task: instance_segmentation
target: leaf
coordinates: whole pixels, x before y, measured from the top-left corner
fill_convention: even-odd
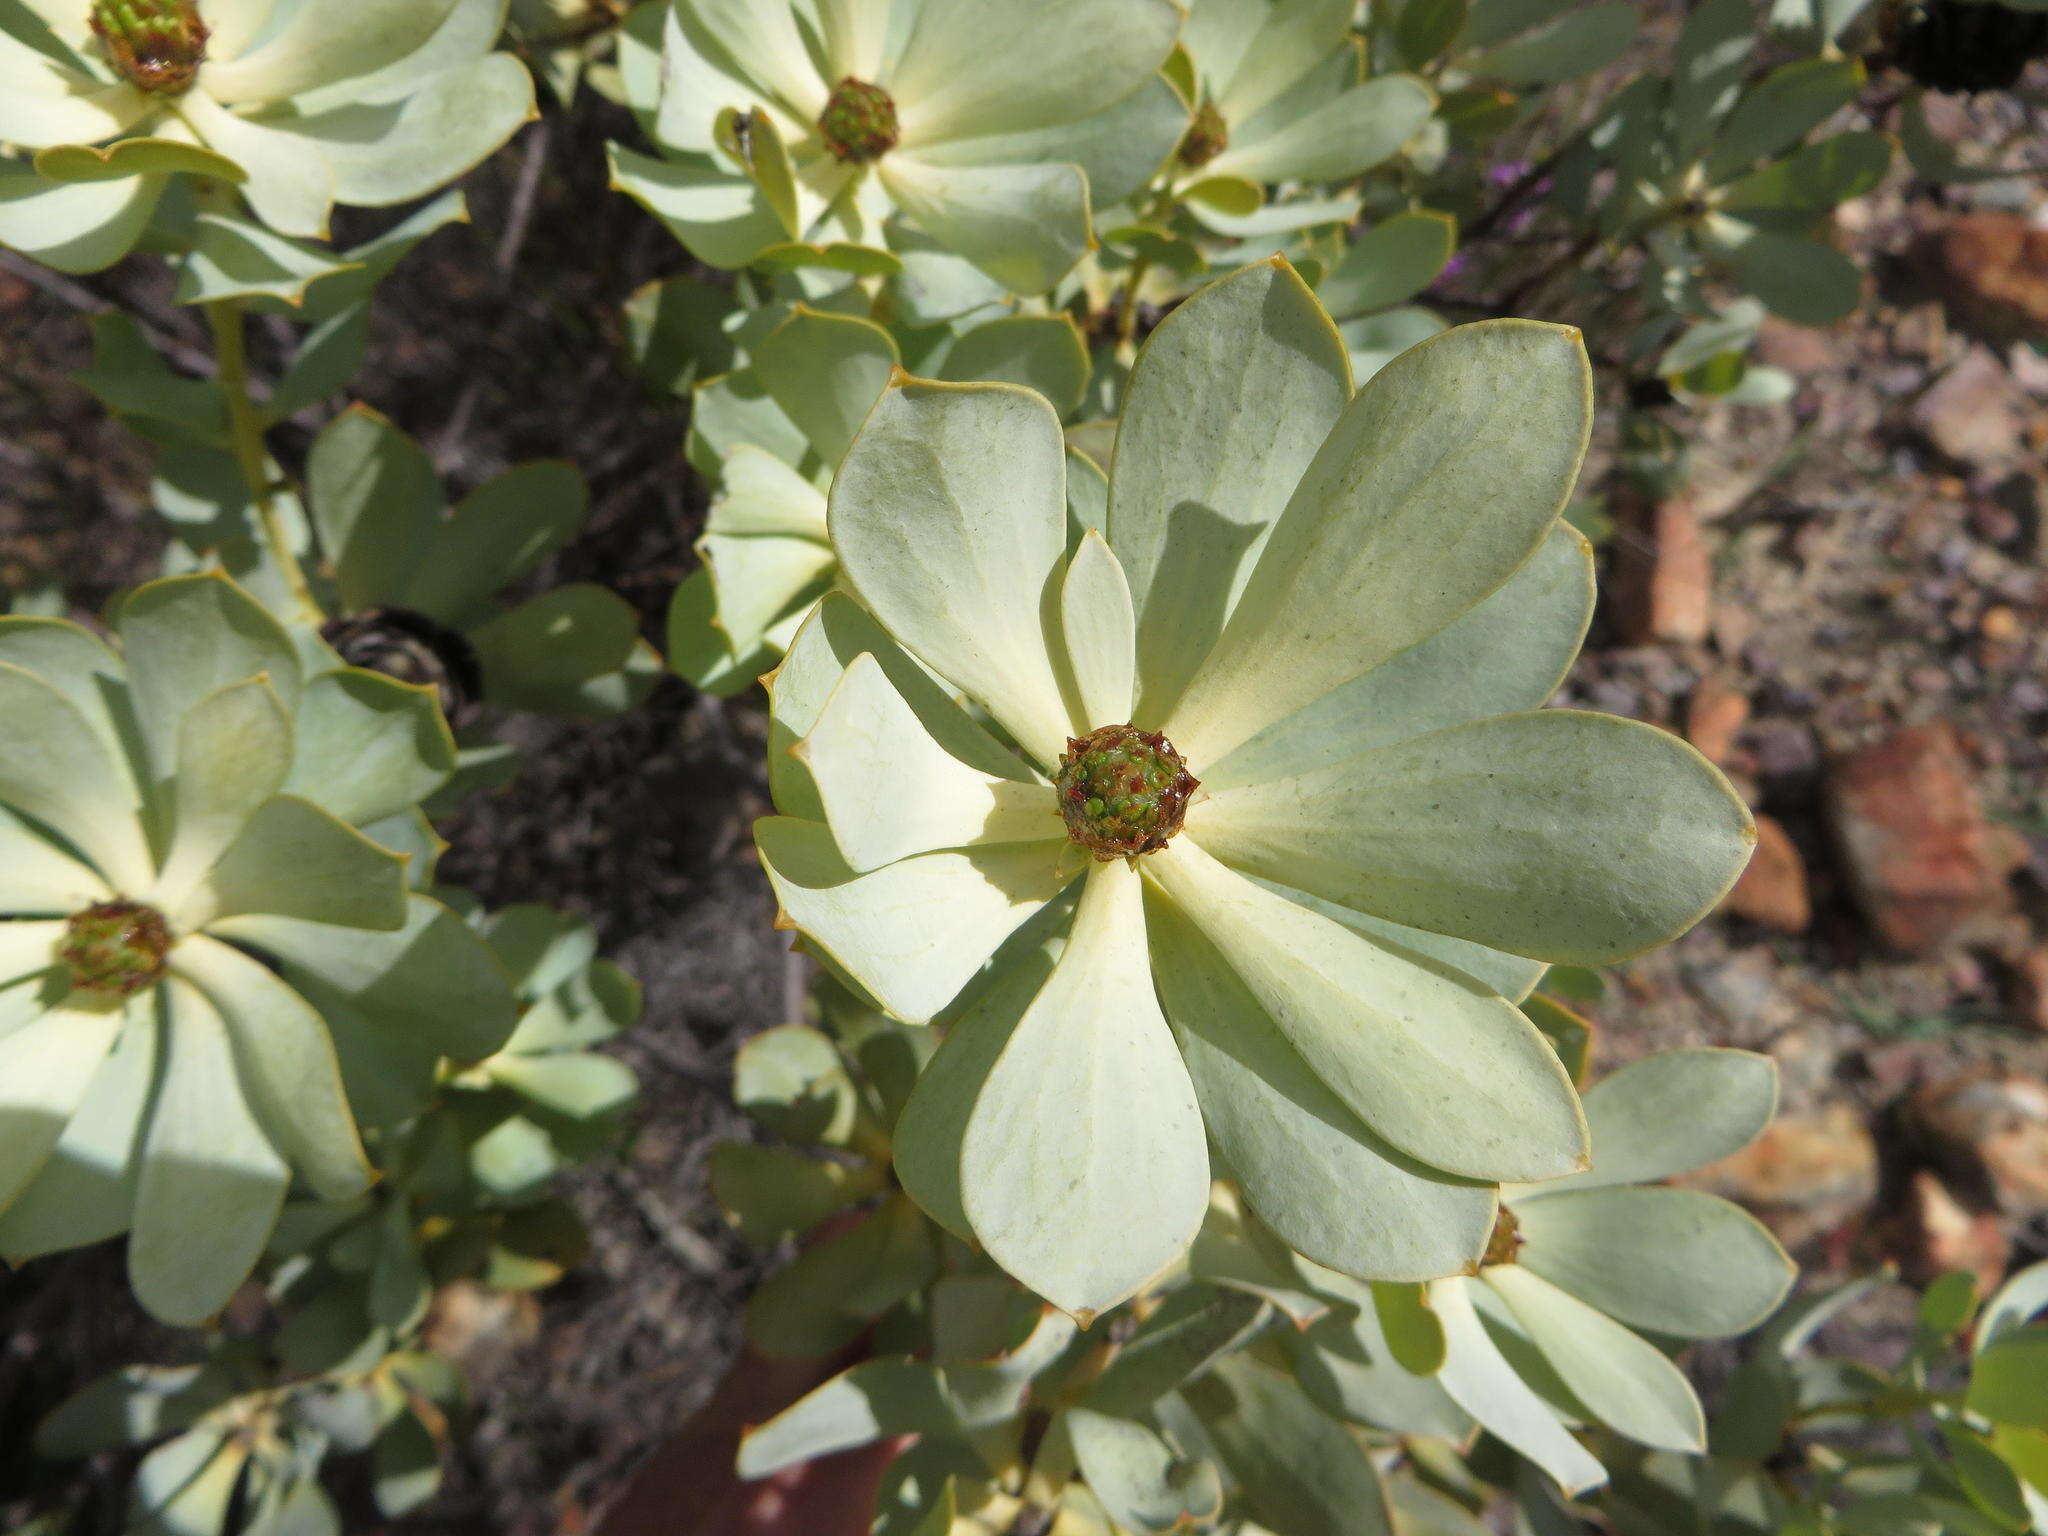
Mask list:
[[[1427,638],[1501,586],[1535,552],[1570,495],[1590,428],[1590,371],[1577,331],[1530,322],[1494,321],[1456,328],[1404,354],[1373,378],[1349,405],[1289,499],[1208,662],[1160,725],[1198,771],[1269,724]]]
[[[600,717],[621,712],[643,699],[655,682],[659,661],[639,638],[639,614],[615,592],[589,583],[551,589],[490,621],[468,635],[484,677],[486,698],[496,706],[578,716]]]
[[[1119,563],[1097,529],[1089,528],[1069,562],[1060,591],[1060,622],[1064,645],[1065,677],[1070,679],[1070,713],[1078,735],[1096,727],[1130,720],[1135,696],[1135,631],[1131,593]]]
[[[1778,1105],[1777,1064],[1760,1053],[1713,1048],[1667,1051],[1634,1062],[1609,1075],[1587,1092],[1584,1102],[1593,1141],[1594,1167],[1574,1179],[1573,1188],[1652,1182],[1720,1160],[1748,1145],[1769,1123]]]
[[[210,926],[226,918],[261,915],[360,929],[396,930],[405,924],[404,860],[307,800],[280,794],[265,802],[244,824],[236,839],[202,879],[187,920]]]
[[[1210,1523],[1221,1514],[1224,1492],[1218,1471],[1212,1463],[1182,1459],[1160,1435],[1136,1421],[1077,1407],[1066,1410],[1063,1422],[1088,1485],[1118,1525],[1139,1532],[1164,1533]]]
[[[1709,146],[1704,164],[1709,182],[1721,183],[1758,161],[1781,153],[1854,99],[1864,83],[1864,66],[1854,58],[1810,58],[1779,65],[1744,94]]]
[[[741,1109],[779,1139],[803,1145],[848,1146],[861,1115],[859,1093],[838,1050],[829,1037],[807,1026],[785,1024],[760,1033],[741,1046],[735,1061],[734,1099]]]
[[[1584,1124],[1571,1086],[1550,1047],[1519,1012],[1497,996],[1424,965],[1249,882],[1184,838],[1146,859],[1146,873],[1217,949],[1314,1073],[1379,1136],[1429,1167],[1475,1179],[1558,1176],[1584,1164]],[[1384,1274],[1374,1278],[1417,1279],[1414,1274]]]
[[[1745,865],[1755,838],[1748,811],[1716,769],[1671,735],[1618,717],[1546,709],[1483,720],[1370,751],[1324,769],[1221,791],[1198,809],[1191,830],[1214,855],[1243,870],[1394,921],[1551,962],[1606,963],[1651,949],[1691,927],[1719,901]]]
[[[198,144],[168,138],[132,137],[101,145],[79,143],[53,145],[38,151],[33,158],[36,173],[57,182],[99,182],[141,176],[193,175],[239,185],[247,175],[235,162]]]
[[[2048,1325],[2031,1324],[2006,1330],[1977,1354],[1965,1398],[1967,1410],[1993,1422],[2034,1429],[2048,1429],[2048,1395],[2040,1391],[2044,1371],[2048,1371]]]
[[[315,440],[307,464],[307,499],[322,550],[335,575],[343,610],[353,612],[398,603],[411,572],[437,526],[443,504],[438,478],[422,448],[383,417],[358,404],[334,419]]]
[[[1085,1388],[1079,1402],[1104,1414],[1138,1415],[1222,1358],[1237,1351],[1255,1337],[1271,1314],[1263,1300],[1247,1293],[1195,1284],[1173,1290]]]
[[[1182,694],[1220,633],[1243,575],[1350,396],[1349,364],[1328,319],[1293,269],[1277,261],[1258,264],[1199,291],[1155,328],[1137,357],[1117,438],[1106,535],[1128,581],[1138,622],[1139,719],[1159,721]]]
[[[45,1007],[36,999],[34,986],[25,986],[10,1000],[0,1033],[0,1140],[0,1211],[14,1200],[46,1164],[113,1045],[122,1020],[118,1010]]]
[[[1800,324],[1823,326],[1844,318],[1862,303],[1863,275],[1854,262],[1832,247],[1821,242],[1759,229],[1744,239],[1731,258],[1737,280],[1779,316]]]
[[[311,284],[350,270],[354,263],[337,259],[332,253],[279,235],[258,223],[229,214],[201,213],[196,222],[196,238],[180,273],[173,297],[180,304],[208,304],[265,295],[293,306],[301,305]]]
[[[0,797],[10,807],[47,825],[92,860],[108,884],[147,890],[154,866],[139,820],[140,809],[134,785],[103,736],[59,690],[24,668],[0,661],[0,712],[11,724],[0,744]]]
[[[1127,1298],[1187,1250],[1208,1206],[1209,1172],[1200,1111],[1150,982],[1140,878],[1122,863],[1096,864],[1086,880],[1069,941],[1046,984],[1020,1018],[975,1098],[962,1144],[960,1177],[965,1211],[976,1235],[997,1263],[1085,1324]]]
[[[1074,164],[946,166],[910,151],[897,151],[878,161],[877,177],[903,213],[941,245],[959,254],[1015,294],[1030,296],[1046,293],[1066,275],[1089,249],[1088,188],[1083,171]]]
[[[1422,68],[1452,47],[1465,25],[1468,8],[1467,0],[1407,0],[1395,21],[1394,38],[1406,63],[1412,68]]]
[[[524,463],[486,482],[433,525],[407,577],[403,604],[455,629],[466,629],[489,615],[491,596],[567,545],[583,525],[590,499],[581,472],[564,461]]]
[[[709,1163],[712,1192],[735,1229],[748,1241],[765,1247],[805,1234],[831,1216],[879,1190],[878,1179],[865,1167],[821,1160],[784,1147],[726,1141],[713,1149]]]
[[[1436,1282],[1431,1288],[1432,1302],[1447,1334],[1447,1360],[1438,1378],[1454,1401],[1494,1435],[1539,1466],[1570,1495],[1604,1484],[1608,1475],[1538,1395],[1523,1380],[1493,1342],[1474,1309],[1467,1287],[1481,1283],[1458,1278]]]
[[[1547,20],[1510,41],[1461,60],[1462,67],[1472,78],[1529,86],[1557,84],[1601,71],[1621,58],[1633,41],[1640,24],[1636,9],[1622,0],[1608,0]]]
[[[1406,1371],[1418,1376],[1432,1376],[1443,1366],[1447,1347],[1443,1327],[1431,1308],[1427,1287],[1416,1285],[1378,1283],[1371,1285],[1372,1305],[1392,1358]]]
[[[1065,556],[1065,451],[1056,416],[1043,398],[1013,386],[930,384],[899,380],[885,390],[832,483],[830,531],[848,585],[896,639],[991,713],[1043,767],[1055,762],[1066,740],[1066,715],[1039,612],[1041,597]]]
[[[940,376],[955,382],[1006,382],[1029,388],[1046,397],[1063,420],[1079,409],[1089,377],[1089,362],[1081,334],[1070,316],[1064,315],[1012,315],[982,323],[965,331],[947,352]]]
[[[1786,159],[1765,166],[1729,184],[1722,190],[1718,206],[1738,215],[1750,210],[1766,213],[1822,214],[1873,189],[1891,166],[1892,140],[1880,131],[1860,131],[1837,135],[1806,146]]]
[[[2010,1330],[2019,1326],[2048,1306],[2048,1260],[2028,1266],[2009,1277],[1984,1306],[1973,1339],[1973,1350],[1979,1352]]]
[[[1406,302],[1431,284],[1449,261],[1457,243],[1456,219],[1450,214],[1414,209],[1381,220],[1356,239],[1318,287],[1318,296],[1333,316],[1341,318],[1377,311]],[[1429,6],[1433,0],[1410,0],[1409,12]]]
[[[457,764],[456,746],[432,689],[414,686],[366,669],[344,668],[318,674],[306,683],[294,723],[296,756],[284,790],[312,802],[344,821],[361,827],[394,816],[426,799],[450,779]]]
[[[884,327],[854,316],[823,312],[798,303],[789,317],[755,347],[753,366],[764,387],[808,441],[825,466],[835,469],[902,358],[896,344]]]
[[[1241,1354],[1221,1360],[1210,1375],[1190,1385],[1186,1395],[1231,1475],[1240,1483],[1249,1508],[1260,1522],[1295,1536],[1367,1536],[1394,1530],[1384,1488],[1371,1462],[1344,1428],[1322,1414],[1296,1384],[1280,1373]]]
[[[389,1519],[401,1519],[424,1505],[437,1494],[441,1482],[440,1443],[417,1414],[410,1411],[400,1414],[372,1445],[373,1494],[378,1511]]]
[[[1612,1187],[1533,1192],[1513,1205],[1524,1241],[1518,1263],[1627,1325],[1677,1337],[1708,1338],[1743,1333],[1772,1313],[1786,1296],[1797,1271],[1768,1230],[1737,1206],[1700,1190]]]

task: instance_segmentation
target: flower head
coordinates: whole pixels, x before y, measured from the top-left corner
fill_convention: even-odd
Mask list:
[[[1397,358],[1354,398],[1343,341],[1290,267],[1275,260],[1216,283],[1169,316],[1139,355],[1115,449],[1105,529],[1069,543],[1063,441],[1051,407],[1021,388],[894,380],[868,417],[833,481],[828,518],[844,587],[809,617],[773,681],[776,805],[756,837],[787,922],[898,1019],[950,1026],[897,1129],[897,1169],[914,1199],[1059,1306],[1092,1315],[1128,1296],[1183,1253],[1207,1209],[1212,1140],[1249,1203],[1289,1244],[1328,1267],[1375,1279],[1427,1280],[1475,1265],[1496,1223],[1492,1182],[1556,1179],[1586,1166],[1586,1124],[1558,1057],[1516,1006],[1549,961],[1604,962],[1665,942],[1712,908],[1745,862],[1752,833],[1744,806],[1710,764],[1663,731],[1603,716],[1543,709],[1585,633],[1590,554],[1560,517],[1591,425],[1588,368],[1576,331],[1514,320],[1458,328]],[[1056,784],[1062,756],[1107,725],[1165,739],[1198,788],[1165,846],[1104,862],[1075,845]]]
[[[816,15],[800,0],[678,0],[667,15],[660,65],[626,52],[627,91],[652,121],[661,159],[613,146],[614,181],[661,219],[696,256],[717,267],[741,267],[767,258],[875,273],[897,271],[904,251],[931,246],[1018,294],[1043,294],[1091,248],[1090,211],[1129,198],[1169,159],[1188,124],[1188,108],[1158,72],[1173,49],[1182,14],[1174,0],[1076,0],[1058,5],[986,5],[977,0],[893,0]]]
[[[407,891],[406,860],[363,829],[396,839],[415,803],[447,780],[454,746],[428,694],[367,672],[307,667],[295,642],[249,595],[220,576],[159,580],[128,595],[119,613],[119,652],[68,622],[0,618],[0,711],[11,723],[0,748],[0,1253],[11,1262],[132,1232],[128,1266],[139,1300],[164,1320],[193,1324],[217,1312],[259,1258],[293,1178],[326,1199],[349,1199],[369,1183],[351,1063],[391,1056],[399,1040],[431,1079],[437,1058],[487,1055],[513,1027],[512,997],[484,942],[438,902]],[[382,1059],[369,1078],[397,1118],[412,1112]]]
[[[503,0],[359,0],[340,6],[255,0],[31,0],[0,15],[0,141],[34,153],[33,169],[0,161],[0,242],[67,271],[93,270],[118,260],[134,246],[172,174],[198,175],[237,188],[258,220],[286,236],[324,238],[335,203],[381,206],[412,200],[456,178],[501,144],[533,111],[532,79],[514,56],[489,52]]]

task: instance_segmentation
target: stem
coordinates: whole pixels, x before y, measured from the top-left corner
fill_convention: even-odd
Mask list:
[[[218,362],[217,379],[226,401],[233,453],[249,493],[264,540],[286,586],[308,622],[319,626],[325,616],[313,593],[280,516],[270,482],[261,421],[250,392],[243,310],[239,302],[230,298],[203,306],[213,335]]]

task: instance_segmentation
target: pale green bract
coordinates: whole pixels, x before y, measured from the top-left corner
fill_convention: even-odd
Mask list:
[[[1050,0],[1026,6],[971,0],[679,0],[666,13],[659,68],[622,42],[624,83],[662,157],[611,146],[614,183],[648,208],[700,259],[716,267],[825,265],[862,273],[898,272],[903,251],[934,245],[1018,294],[1044,294],[1091,248],[1091,207],[1116,204],[1145,185],[1175,148],[1188,120],[1188,107],[1158,72],[1174,46],[1181,14],[1173,0]],[[893,108],[894,142],[872,152],[843,158],[819,128],[836,89],[848,79],[884,92]]]
[[[357,1196],[371,1179],[351,1101],[356,1075],[400,1046],[474,1061],[499,1047],[516,1021],[507,975],[482,938],[439,902],[407,889],[407,858],[385,846],[432,846],[415,806],[450,776],[455,749],[430,694],[377,674],[339,667],[316,641],[302,647],[246,593],[220,575],[161,579],[128,595],[117,614],[118,652],[73,623],[35,618],[0,619],[0,692],[11,727],[0,751],[0,1253],[13,1262],[131,1232],[128,1269],[138,1299],[163,1320],[195,1325],[219,1310],[258,1260],[293,1181],[323,1200]],[[116,988],[71,956],[79,915],[108,906],[161,919],[160,938]]]
[[[1354,399],[1344,343],[1293,270],[1276,259],[1210,286],[1165,320],[1138,357],[1115,449],[1105,529],[1070,542],[1060,424],[1046,401],[1018,387],[892,381],[849,450],[830,492],[829,527],[845,586],[806,620],[773,684],[772,782],[780,815],[757,824],[757,842],[787,923],[898,1019],[951,1026],[896,1130],[898,1175],[927,1212],[1056,1304],[1085,1317],[1120,1302],[1182,1257],[1209,1203],[1209,1141],[1260,1217],[1301,1254],[1356,1277],[1414,1282],[1468,1270],[1493,1228],[1496,1183],[1552,1180],[1587,1167],[1587,1125],[1559,1059],[1515,1005],[1549,961],[1608,962],[1666,942],[1711,910],[1744,865],[1754,831],[1741,801],[1705,759],[1663,731],[1595,714],[1543,710],[1583,638],[1591,597],[1589,551],[1560,521],[1591,423],[1590,378],[1576,331],[1516,320],[1460,327],[1395,359]],[[1166,734],[1201,783],[1181,833],[1159,852],[1094,865],[1066,835],[1050,778],[1069,737],[1125,721]]]
[[[0,160],[0,241],[63,271],[89,271],[111,265],[136,245],[172,178],[182,175],[238,193],[258,219],[278,236],[325,239],[334,204],[385,206],[421,197],[460,176],[500,146],[535,110],[531,76],[513,55],[494,52],[507,0],[359,0],[341,7],[312,0],[197,0],[207,37],[204,61],[187,90],[145,92],[121,77],[90,29],[91,0],[23,0],[0,9],[0,141],[33,154],[32,164]]]

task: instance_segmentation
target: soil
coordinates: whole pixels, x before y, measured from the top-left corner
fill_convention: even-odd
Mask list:
[[[2029,422],[2009,463],[1971,465],[1944,457],[1910,413],[1931,382],[1977,346],[1889,274],[1866,314],[1825,332],[1776,333],[1801,388],[1788,407],[1674,409],[1691,436],[1714,568],[1714,623],[1705,643],[1625,645],[1604,615],[1562,699],[1675,727],[1709,672],[1752,701],[1738,744],[1757,806],[1786,824],[1813,880],[1814,924],[1795,938],[1718,916],[1666,951],[1620,968],[1596,1013],[1603,1067],[1674,1044],[1713,1042],[1770,1050],[1784,1066],[1789,1108],[1847,1100],[1871,1123],[1912,1083],[1978,1061],[2048,1072],[2048,1041],[2008,1006],[2000,960],[1968,949],[1912,961],[1883,955],[1851,902],[1818,809],[1829,759],[1905,723],[1947,718],[1962,730],[1991,813],[2032,841],[2020,893],[2038,909],[2048,877],[2048,580],[2042,364],[2021,380]],[[468,1355],[480,1407],[438,1499],[395,1531],[531,1534],[586,1528],[592,1510],[715,1385],[737,1345],[736,1312],[759,1266],[728,1234],[704,1187],[707,1149],[739,1128],[726,1093],[737,1042],[791,1014],[791,966],[746,829],[766,807],[759,697],[719,704],[671,679],[643,710],[610,722],[492,721],[525,752],[519,779],[448,820],[444,877],[494,903],[547,900],[586,914],[647,992],[644,1026],[618,1048],[643,1080],[644,1106],[625,1158],[566,1181],[593,1234],[590,1261],[530,1307],[459,1296],[438,1322]],[[475,224],[440,234],[382,289],[360,397],[427,442],[457,492],[524,458],[566,456],[589,474],[594,506],[586,532],[535,580],[597,579],[624,593],[658,645],[667,597],[689,568],[705,492],[682,462],[683,408],[642,388],[623,361],[619,306],[642,282],[689,268],[665,232],[604,184],[604,139],[631,136],[623,115],[586,96],[574,112],[532,127],[466,184]],[[0,579],[19,588],[58,580],[81,617],[149,569],[160,540],[147,507],[147,453],[66,377],[88,360],[83,312],[118,301],[191,356],[205,356],[196,317],[169,304],[165,274],[147,259],[82,282],[54,280],[9,257],[0,269]],[[110,1248],[59,1258],[0,1279],[0,1528],[72,1475],[27,1453],[29,1427],[70,1389],[117,1363],[172,1358],[173,1339],[137,1316]],[[1847,236],[1884,273],[1930,208],[1890,191],[1868,200]],[[1799,1254],[1817,1273],[1866,1267],[1883,1256],[1881,1211],[1867,1211]],[[1898,1338],[1898,1304],[1879,1301],[1836,1329],[1848,1345],[1882,1354]],[[292,465],[322,418],[314,412],[275,434]],[[1529,304],[1536,318],[1576,318],[1568,285]],[[2014,1229],[2015,1258],[2048,1251],[2048,1233]],[[95,1480],[94,1510],[118,1511],[119,1476]],[[345,240],[389,221],[360,215],[338,232]]]

